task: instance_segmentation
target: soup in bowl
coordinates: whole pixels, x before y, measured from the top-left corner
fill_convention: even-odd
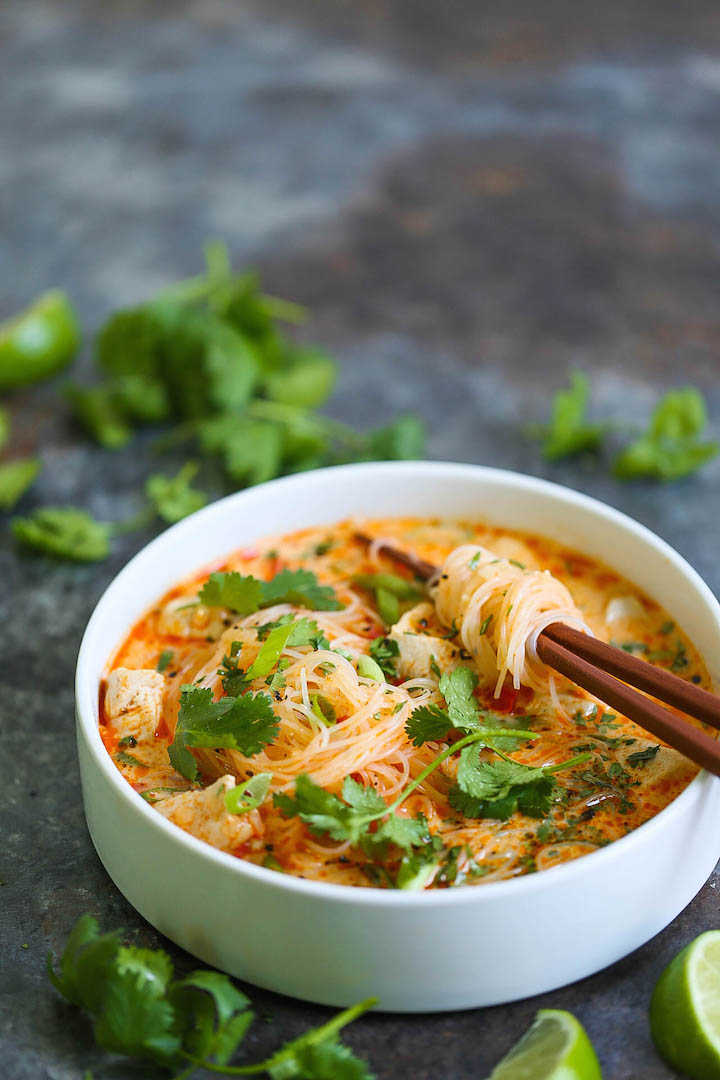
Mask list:
[[[640,944],[674,917],[705,880],[718,856],[716,783],[672,750],[539,663],[533,647],[538,632],[551,621],[564,620],[710,689],[720,640],[717,603],[695,573],[660,540],[623,516],[575,493],[532,479],[472,466],[390,464],[346,467],[282,480],[223,500],[163,534],[130,563],[101,600],[84,639],[78,666],[78,732],[86,810],[95,845],[119,888],[158,929],[207,961],[268,988],[338,1005],[374,993],[388,1009],[459,1008],[526,996],[590,973]],[[388,560],[383,540],[438,567],[429,584]],[[441,931],[442,947],[429,957],[428,939]]]

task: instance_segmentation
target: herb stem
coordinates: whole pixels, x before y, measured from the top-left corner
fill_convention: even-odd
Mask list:
[[[305,1045],[314,1045],[334,1039],[341,1029],[378,1004],[378,998],[371,997],[344,1010],[332,1018],[325,1024],[313,1030],[306,1036],[301,1036],[298,1041]],[[224,1066],[185,1055],[194,1067],[202,1067],[212,1072],[230,1076],[256,1075],[267,1071],[293,1056],[294,1048],[292,1043],[262,1062],[244,1066]]]

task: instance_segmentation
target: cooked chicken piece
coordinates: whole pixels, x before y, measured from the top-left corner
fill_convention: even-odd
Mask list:
[[[172,601],[163,608],[158,617],[157,626],[158,633],[187,638],[217,639],[225,628],[225,609],[210,608],[202,604],[193,603],[192,598],[183,597]]]
[[[397,666],[398,672],[404,679],[425,677],[432,674],[431,663],[433,658],[443,672],[453,669],[461,661],[460,649],[450,641],[427,633],[422,623],[432,626],[436,619],[434,607],[431,603],[421,602],[406,612],[392,629],[388,636],[397,643],[400,651]]]
[[[210,786],[201,790],[192,790],[163,800],[156,804],[156,809],[174,823],[196,837],[224,851],[233,851],[261,829],[261,820],[255,812],[243,815],[232,814],[226,809],[225,794],[235,786],[235,778],[231,775],[224,775]]]
[[[162,713],[165,680],[162,674],[152,669],[137,669],[119,668],[112,671],[107,678],[105,701],[105,714],[110,725],[120,737],[132,736],[140,743],[153,741]]]

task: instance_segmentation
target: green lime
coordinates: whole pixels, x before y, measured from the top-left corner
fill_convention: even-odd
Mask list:
[[[41,295],[27,308],[12,318],[0,323],[0,391],[16,388],[54,375],[69,363],[78,347],[80,339],[79,327],[74,310],[66,294],[59,290],[52,290]]]
[[[669,1063],[696,1080],[715,1080],[720,1077],[720,931],[712,930],[700,935],[676,956],[660,977],[653,993],[650,1009],[650,1021],[652,1036],[659,1051]]]
[[[591,1042],[584,1029],[577,1019],[568,1011],[545,1009],[539,1011],[533,1024],[509,1052],[494,1069],[489,1080],[601,1080],[601,1070]]]

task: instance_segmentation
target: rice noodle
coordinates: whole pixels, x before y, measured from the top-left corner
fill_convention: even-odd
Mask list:
[[[514,689],[524,686],[537,690],[548,690],[549,672],[537,656],[536,646],[539,633],[552,622],[560,621],[591,634],[566,586],[547,571],[529,570],[480,546],[463,545],[452,552],[443,565],[434,590],[434,598],[439,617],[447,625],[457,625],[465,648],[473,657],[487,683],[495,682],[494,697],[500,696],[507,673],[511,675]]]

